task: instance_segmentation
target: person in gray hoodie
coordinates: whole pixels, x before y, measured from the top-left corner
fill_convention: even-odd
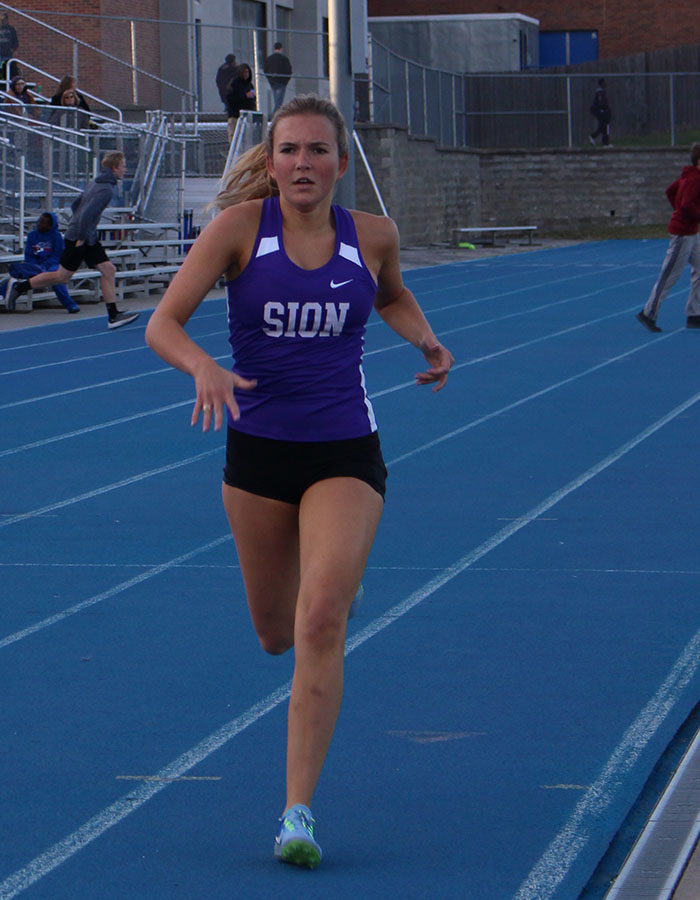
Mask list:
[[[117,309],[115,287],[115,268],[98,238],[97,228],[101,215],[112,199],[116,185],[126,172],[126,164],[124,154],[118,151],[110,151],[103,156],[100,174],[90,182],[84,191],[72,204],[73,213],[65,232],[65,248],[60,258],[58,269],[53,272],[45,272],[21,281],[9,282],[7,289],[7,302],[9,309],[13,306],[17,296],[31,289],[44,288],[69,281],[83,262],[88,266],[100,270],[102,296],[107,309],[109,330],[131,323],[140,316],[138,312],[121,311]]]

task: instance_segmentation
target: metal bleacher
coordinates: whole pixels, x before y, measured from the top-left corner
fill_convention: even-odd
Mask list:
[[[97,172],[101,156],[109,150],[120,149],[127,158],[127,175],[117,188],[114,202],[102,214],[102,241],[117,264],[116,287],[119,300],[128,295],[143,295],[162,289],[176,271],[200,226],[193,221],[193,209],[185,209],[185,172],[196,171],[196,162],[204,157],[196,145],[199,138],[191,122],[175,121],[175,116],[156,111],[148,112],[143,123],[126,123],[109,111],[89,113],[97,127],[83,131],[69,122],[56,120],[56,110],[35,93],[36,103],[26,109],[0,101],[0,281],[12,262],[22,261],[26,234],[33,228],[40,213],[48,209],[56,213],[63,227],[71,215],[70,205]],[[100,272],[81,268],[71,282],[70,293],[80,303],[100,300]],[[52,288],[25,294],[15,310],[29,312],[35,306],[56,303]],[[219,154],[224,161],[228,147],[225,121],[219,126],[224,142]],[[210,176],[210,197],[218,190],[218,178]],[[155,195],[158,199],[158,221],[154,221]],[[0,297],[0,311],[5,308]]]

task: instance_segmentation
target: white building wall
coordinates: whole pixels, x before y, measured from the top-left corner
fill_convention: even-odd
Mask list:
[[[368,27],[374,38],[400,56],[428,67],[453,72],[496,72],[517,71],[521,70],[521,32],[526,36],[528,50],[525,64],[528,68],[538,65],[538,44],[539,22],[535,19],[517,13],[516,14],[448,15],[400,17],[370,17]]]

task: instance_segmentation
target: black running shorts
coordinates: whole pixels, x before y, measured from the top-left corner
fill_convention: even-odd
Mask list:
[[[109,260],[104,248],[99,241],[92,245],[82,244],[76,247],[76,242],[66,239],[64,250],[60,258],[59,262],[62,267],[70,271],[75,272],[83,262],[90,268],[95,268],[100,264]]]
[[[379,438],[376,432],[355,439],[318,442],[285,441],[252,436],[229,427],[227,436],[226,463],[223,476],[224,483],[251,493],[298,505],[305,491],[316,482],[333,477],[353,477],[367,483],[384,498],[387,472],[382,456]]]

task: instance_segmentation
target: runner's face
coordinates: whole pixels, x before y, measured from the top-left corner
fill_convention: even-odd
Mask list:
[[[276,180],[281,196],[291,204],[300,208],[311,208],[331,194],[337,181],[345,171],[348,157],[339,157],[334,125],[325,116],[314,114],[301,114],[280,118],[275,127],[272,159],[268,158],[268,172]]]

